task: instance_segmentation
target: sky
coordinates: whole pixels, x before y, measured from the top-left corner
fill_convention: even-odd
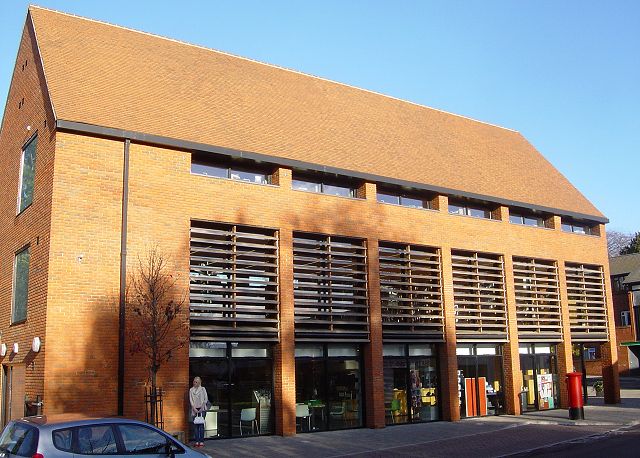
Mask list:
[[[545,0],[477,0],[458,1],[402,0],[206,1],[38,0],[37,5],[165,36],[300,71],[517,130],[521,133],[611,221],[606,230],[640,232],[640,0]],[[4,107],[29,1],[0,0],[0,105]]]

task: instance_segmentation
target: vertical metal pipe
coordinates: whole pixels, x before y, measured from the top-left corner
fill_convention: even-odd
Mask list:
[[[118,370],[118,415],[122,416],[124,413],[124,383],[125,361],[125,319],[126,313],[125,303],[126,299],[125,295],[126,291],[126,259],[127,229],[128,195],[129,167],[129,159],[130,139],[125,139],[124,146],[123,185],[122,210],[121,241],[121,248],[119,306],[119,327]]]

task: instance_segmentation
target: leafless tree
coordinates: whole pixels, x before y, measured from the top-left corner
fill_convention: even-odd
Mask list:
[[[640,232],[636,232],[631,238],[627,245],[620,250],[620,254],[626,255],[631,254],[640,253]]]
[[[128,336],[131,354],[141,354],[145,356],[151,390],[152,403],[155,407],[157,389],[157,375],[162,365],[171,359],[175,351],[185,345],[188,341],[183,328],[187,322],[182,317],[181,312],[186,299],[186,293],[180,290],[177,284],[177,279],[171,271],[167,257],[156,246],[148,250],[144,258],[139,257],[137,267],[129,277],[127,292],[127,307],[133,315],[128,331]],[[151,408],[151,423],[155,423],[155,408]]]
[[[609,230],[606,232],[607,236],[607,241],[608,253],[610,257],[618,256],[623,249],[628,246],[632,239],[632,235],[631,234],[618,231],[614,230]]]

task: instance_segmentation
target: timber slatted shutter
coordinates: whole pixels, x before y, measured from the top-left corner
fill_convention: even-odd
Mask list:
[[[568,299],[569,303],[569,315],[572,341],[579,342],[584,342],[598,340],[608,340],[607,316],[603,272],[601,266],[575,263],[565,263],[565,269]]]
[[[555,262],[543,260],[519,257],[513,257],[513,264],[518,333],[520,340],[525,342],[534,341],[560,341],[562,337],[562,327],[557,267]]]
[[[369,333],[366,263],[366,251],[363,240],[334,236],[303,233],[294,233],[293,247],[294,261],[294,300],[295,334],[297,340],[368,341]]]
[[[381,242],[379,246],[379,264],[383,335],[385,341],[405,341],[409,340],[440,341],[444,340],[444,324],[442,304],[441,269],[440,254],[439,249],[421,246]]]
[[[278,340],[278,240],[276,230],[209,222],[193,221],[191,227],[190,256],[190,327],[192,340],[207,340],[213,336],[218,340]]]
[[[507,340],[507,316],[504,283],[504,269],[502,256],[497,255],[456,250],[452,250],[453,287],[454,291],[454,304],[456,320],[456,333],[459,340],[477,340],[481,339],[502,340]]]

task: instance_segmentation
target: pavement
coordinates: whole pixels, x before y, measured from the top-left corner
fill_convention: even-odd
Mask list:
[[[467,419],[457,422],[439,422],[390,426],[383,429],[359,429],[301,434],[290,437],[268,436],[207,441],[203,451],[214,457],[267,457],[302,456],[306,458],[361,457],[452,457],[482,457],[531,456],[555,452],[567,444],[586,443],[630,431],[636,431],[640,422],[640,377],[631,380],[623,379],[621,394],[622,403],[614,405],[605,405],[602,398],[589,397],[589,403],[585,407],[585,420],[569,420],[567,409],[525,413],[520,416],[505,415]]]

